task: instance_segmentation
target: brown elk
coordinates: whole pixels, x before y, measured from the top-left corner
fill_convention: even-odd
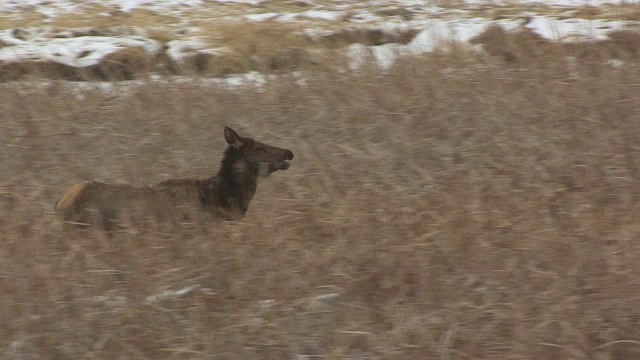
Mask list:
[[[239,135],[229,127],[225,127],[224,135],[228,144],[218,174],[204,179],[173,179],[164,181],[156,185],[139,187],[123,184],[111,184],[94,181],[81,182],[73,186],[56,202],[55,209],[66,223],[82,227],[95,226],[108,231],[114,230],[127,224],[137,226],[141,223],[174,224],[181,222],[199,222],[216,219],[229,220],[238,220],[244,216],[256,191],[259,177],[265,177],[278,170],[287,170],[289,166],[288,160],[293,160],[293,153],[289,150],[268,145]]]

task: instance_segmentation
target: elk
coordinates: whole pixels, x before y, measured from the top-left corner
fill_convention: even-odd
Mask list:
[[[56,202],[55,209],[65,223],[81,227],[94,226],[110,232],[126,225],[138,226],[150,223],[174,225],[181,222],[203,222],[217,219],[226,220],[239,220],[245,215],[256,192],[258,179],[279,170],[287,170],[294,155],[290,150],[268,145],[246,137],[242,137],[229,127],[224,127],[224,136],[228,146],[224,152],[220,168],[216,176],[202,179],[170,179],[155,185],[138,187],[125,184],[112,184],[95,181],[88,181],[75,184]]]

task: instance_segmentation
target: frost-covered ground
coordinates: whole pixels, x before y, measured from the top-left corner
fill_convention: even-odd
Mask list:
[[[443,43],[452,41],[465,43],[485,30],[489,25],[497,24],[508,30],[514,30],[524,26],[548,40],[569,42],[607,39],[608,32],[620,30],[637,30],[640,26],[640,6],[637,1],[588,0],[514,1],[461,1],[457,2],[402,0],[391,1],[247,0],[180,1],[176,0],[128,0],[92,1],[0,0],[0,64],[33,63],[54,63],[76,68],[99,66],[105,61],[130,63],[146,65],[159,57],[165,57],[173,69],[191,61],[224,62],[225,70],[215,74],[238,73],[254,70],[256,61],[260,62],[260,54],[247,54],[238,50],[239,43],[263,36],[259,33],[239,35],[238,24],[255,23],[283,24],[290,27],[289,31],[303,36],[310,42],[321,43],[327,40],[341,39],[341,47],[350,60],[350,68],[357,68],[373,60],[382,69],[390,68],[399,57],[431,52]],[[145,58],[133,61],[130,53],[121,54],[131,48],[143,51]],[[282,39],[281,47],[287,47],[287,39]],[[235,62],[228,66],[229,57]]]

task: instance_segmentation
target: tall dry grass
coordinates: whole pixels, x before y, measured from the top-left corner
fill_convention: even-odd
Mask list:
[[[182,84],[149,84],[121,96],[87,91],[81,101],[68,93],[61,82],[42,89],[4,88],[0,92],[0,204],[2,208],[0,240],[0,348],[1,358],[188,359],[200,358],[245,359],[631,359],[640,356],[640,242],[639,207],[640,65],[632,61],[617,68],[597,61],[569,63],[551,57],[539,63],[504,63],[451,54],[404,61],[387,75],[308,72],[305,86],[286,79],[271,81],[263,89],[230,91]],[[100,233],[65,232],[51,212],[54,200],[72,183],[88,178],[142,184],[178,177],[209,176],[217,170],[224,144],[222,129],[225,124],[267,143],[291,148],[296,156],[290,169],[263,181],[244,221],[212,225],[206,234],[199,231],[159,234],[131,231],[109,238]]]

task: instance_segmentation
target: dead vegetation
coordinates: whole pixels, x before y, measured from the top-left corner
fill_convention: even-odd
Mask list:
[[[59,14],[51,18],[47,27],[42,27],[43,15],[33,11],[15,12],[0,21],[0,29],[11,29],[9,36],[19,40],[37,40],[44,33],[53,38],[71,38],[89,36],[122,37],[139,37],[152,40],[161,50],[145,50],[135,47],[122,49],[104,58],[99,65],[77,68],[48,59],[39,59],[37,53],[29,60],[10,60],[0,63],[0,81],[44,79],[81,81],[141,79],[151,74],[218,77],[254,71],[279,74],[322,68],[344,67],[348,61],[345,48],[352,44],[371,46],[410,43],[421,30],[419,22],[407,23],[405,28],[399,25],[416,17],[415,9],[380,4],[376,9],[356,3],[339,7],[344,15],[327,22],[305,15],[303,10],[336,9],[337,4],[330,1],[312,4],[304,1],[268,1],[257,5],[238,3],[213,3],[205,7],[185,8],[176,12],[140,8],[124,11],[99,4],[80,4],[76,12]],[[472,43],[483,44],[488,53],[510,62],[538,61],[554,51],[554,58],[561,59],[560,55],[591,59],[595,61],[636,59],[640,50],[640,35],[634,30],[612,31],[608,40],[592,41],[582,38],[566,43],[550,42],[525,26],[514,32],[508,32],[495,24],[475,38]],[[503,5],[483,4],[468,6],[459,1],[449,2],[431,1],[431,5],[442,7],[451,11],[467,11],[474,16],[497,20],[521,18],[524,25],[533,14],[559,18],[610,19],[631,21],[638,17],[638,5],[627,4],[569,7],[528,4],[524,5],[510,4]],[[390,21],[363,23],[348,21],[362,10],[366,10]],[[267,18],[285,14],[298,16],[285,21]],[[433,16],[445,18],[452,15],[445,12]],[[16,45],[10,42],[3,42],[0,46]],[[253,20],[248,20],[243,16],[254,16]],[[198,43],[192,47],[185,42]],[[173,47],[176,42],[184,45]]]
[[[565,358],[630,359],[639,357],[640,285],[639,201],[640,65],[632,59],[615,68],[604,62],[563,62],[552,51],[535,62],[508,62],[440,54],[404,61],[387,75],[306,72],[306,86],[284,78],[269,82],[263,89],[227,91],[184,84],[150,83],[129,94],[86,92],[77,100],[59,82],[46,88],[2,87],[0,101],[0,210],[1,353],[4,359],[68,358],[269,359],[331,358],[358,359],[456,359]],[[87,178],[141,184],[177,177],[201,177],[213,173],[220,163],[221,127],[228,124],[251,136],[289,145],[297,158],[285,175],[275,174],[263,184],[243,221],[210,228],[208,233],[153,234],[127,231],[110,240],[99,233],[64,232],[52,213],[53,202],[71,184]]]
[[[75,67],[52,61],[32,61],[10,62],[0,64],[0,82],[41,79],[81,81],[112,80],[129,80],[145,78],[150,74],[171,75],[195,75],[203,77],[221,77],[255,71],[267,74],[274,73],[278,74],[319,69],[329,70],[344,66],[348,62],[345,48],[350,44],[373,46],[388,44],[408,44],[419,31],[413,28],[384,30],[373,27],[346,27],[341,29],[318,31],[307,29],[301,24],[289,24],[272,21],[257,22],[223,22],[207,28],[210,34],[201,40],[211,47],[186,51],[177,60],[168,55],[173,35],[165,31],[150,31],[150,37],[163,47],[159,54],[150,54],[142,48],[126,48],[108,55],[97,65],[85,67]],[[608,34],[609,39],[596,41],[554,42],[544,38],[525,26],[510,32],[498,25],[493,25],[471,40],[471,44],[481,44],[486,53],[509,63],[543,63],[551,59],[565,64],[567,58],[598,64],[606,60],[616,61],[637,60],[640,53],[640,33],[631,30],[613,31]],[[59,32],[58,37],[132,35],[136,29],[120,27],[103,29],[95,28],[85,28]],[[443,44],[443,48],[451,46],[460,48],[460,44]],[[16,30],[14,36],[20,38],[20,31]]]
[[[626,30],[613,31],[608,34],[609,39],[596,41],[558,42],[553,42],[545,39],[527,27],[522,27],[516,31],[510,32],[498,25],[492,25],[469,42],[473,44],[481,44],[486,53],[510,63],[527,63],[548,64],[549,60],[565,63],[569,57],[577,61],[600,64],[608,60],[637,60],[640,53],[640,33]]]

